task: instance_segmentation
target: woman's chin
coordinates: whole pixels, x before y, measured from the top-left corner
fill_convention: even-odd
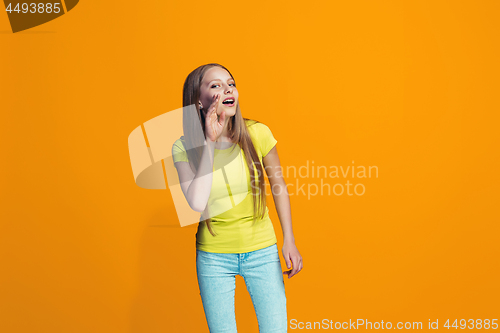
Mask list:
[[[236,112],[236,108],[234,107],[230,107],[232,108],[226,108],[222,110],[220,110],[219,114],[219,116],[221,112],[222,114],[222,111],[225,111],[225,116],[228,117],[234,116]]]

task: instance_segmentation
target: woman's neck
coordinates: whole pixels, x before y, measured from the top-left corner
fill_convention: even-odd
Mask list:
[[[232,142],[230,138],[230,134],[228,128],[228,124],[232,117],[226,117],[225,120],[225,122],[221,136],[215,141],[220,142]]]

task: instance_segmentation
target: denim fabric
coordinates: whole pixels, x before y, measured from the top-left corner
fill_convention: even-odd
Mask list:
[[[232,333],[237,332],[235,316],[235,276],[239,275],[243,277],[248,291],[251,297],[256,314],[260,333],[287,332],[287,320],[286,299],[283,274],[281,268],[277,245],[276,243],[262,249],[244,253],[213,253],[196,249],[196,263],[198,282],[203,305],[208,326],[211,333],[228,332]]]

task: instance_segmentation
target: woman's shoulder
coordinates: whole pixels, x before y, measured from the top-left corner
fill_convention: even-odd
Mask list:
[[[263,123],[256,120],[250,119],[245,119],[246,124],[248,130],[251,135],[257,135],[257,136],[262,133],[270,132],[270,130],[268,126]]]
[[[172,146],[174,148],[178,148],[184,150],[185,150],[185,140],[184,136],[182,136],[174,142]]]
[[[258,151],[260,151],[260,156],[266,156],[269,151],[276,145],[277,141],[274,137],[269,127],[262,123],[255,120],[248,120],[247,125],[248,131],[255,146]]]
[[[174,142],[172,146],[172,154],[174,161],[174,162],[183,161],[188,161],[188,158],[185,146],[185,141],[184,136],[182,136]]]

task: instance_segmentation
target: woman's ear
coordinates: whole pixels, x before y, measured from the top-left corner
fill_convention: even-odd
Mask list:
[[[200,100],[199,103],[198,107],[203,117],[205,117],[207,110],[205,110],[202,106],[202,104]]]

